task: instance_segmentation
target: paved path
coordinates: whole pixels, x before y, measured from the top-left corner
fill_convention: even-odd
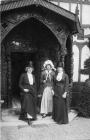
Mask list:
[[[39,116],[38,117],[38,121],[34,122],[32,126],[28,126],[27,122],[21,121],[16,118],[14,114],[13,117],[12,117],[8,115],[5,119],[5,115],[3,118],[4,119],[2,123],[1,121],[1,140],[90,140],[90,119],[83,118],[77,117],[72,121],[69,122],[71,123],[64,125],[59,125],[54,122],[53,121],[50,117],[43,119]]]
[[[90,140],[90,119],[80,118],[76,117],[78,118],[76,118],[70,123],[66,125],[60,125],[53,123],[49,124],[45,123],[39,124],[33,124],[32,126],[28,126],[27,123],[25,123],[21,125],[22,124],[15,126],[2,126],[1,129],[1,140]]]

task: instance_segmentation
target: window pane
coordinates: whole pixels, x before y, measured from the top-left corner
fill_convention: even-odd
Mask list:
[[[60,2],[60,6],[65,9],[68,10],[69,10],[69,3]]]
[[[82,5],[82,24],[90,24],[90,5]]]
[[[86,45],[84,48],[83,46],[81,57],[81,69],[84,69],[84,64],[85,60],[89,58],[90,56],[90,51],[88,47]],[[81,81],[83,82],[90,76],[86,75],[81,74]]]
[[[84,35],[86,35],[90,34],[90,27],[88,28],[84,28]]]
[[[73,47],[73,81],[76,82],[78,81],[78,77],[79,63],[79,50],[77,46],[75,44]]]

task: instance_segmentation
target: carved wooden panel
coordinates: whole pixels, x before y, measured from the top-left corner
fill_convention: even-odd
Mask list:
[[[39,9],[38,11],[33,10],[35,11],[30,12],[24,11],[19,13],[18,11],[18,13],[16,12],[17,13],[8,14],[6,17],[2,18],[2,41],[8,33],[14,28],[22,22],[30,18],[34,18],[38,20],[43,23],[46,27],[50,29],[51,31],[56,37],[60,44],[61,44],[62,48],[65,47],[65,44],[62,44],[66,42],[67,34],[69,34],[68,28],[66,24],[65,26],[65,23],[59,19],[58,18],[56,19],[54,15],[50,13],[46,13],[45,15],[45,12],[40,13]],[[62,51],[64,51],[63,48]]]
[[[22,11],[8,14],[6,16],[2,17],[2,40],[3,42],[5,38],[12,29],[15,29],[16,25],[17,26],[24,21],[30,19],[30,18],[34,18],[44,24],[52,33],[58,41],[59,46],[57,47],[55,46],[57,49],[56,53],[57,61],[62,61],[64,64],[64,60],[66,53],[66,43],[67,37],[69,33],[69,30],[66,24],[62,21],[53,15],[54,14],[44,12],[40,12],[40,10],[28,11],[24,11],[24,9],[22,13]],[[16,45],[14,44],[18,42],[12,42],[14,43],[9,46],[7,43],[6,48],[6,54],[3,53],[4,58],[5,57],[8,57],[6,58],[6,62],[2,61],[3,75],[4,75],[2,83],[4,83],[5,87],[3,85],[2,88],[3,91],[8,93],[7,96],[9,103],[11,103],[11,97],[12,99],[11,90],[11,58],[10,56],[11,52],[16,52],[23,51],[21,52],[28,51],[35,51],[38,49],[32,46],[31,48],[29,42],[20,44],[18,45]],[[39,65],[43,65],[41,64],[43,61],[41,57],[41,63]],[[3,61],[5,59],[2,57]],[[4,81],[5,77],[7,79]]]

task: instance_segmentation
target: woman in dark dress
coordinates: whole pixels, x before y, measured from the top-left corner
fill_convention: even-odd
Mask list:
[[[24,97],[22,105],[22,108],[25,110],[28,121],[29,126],[31,124],[31,120],[34,119],[36,119],[36,89],[35,78],[33,74],[32,75],[33,69],[33,67],[31,61],[28,66],[26,68],[26,73],[23,73],[20,78],[19,85],[19,86],[21,90],[21,95],[22,93]]]
[[[53,99],[53,118],[57,123],[62,124],[67,124],[68,122],[68,113],[67,109],[66,98],[68,91],[69,80],[68,79],[68,75],[66,74],[65,73],[62,66],[60,65],[59,67],[58,65],[57,72],[55,80],[55,93]]]

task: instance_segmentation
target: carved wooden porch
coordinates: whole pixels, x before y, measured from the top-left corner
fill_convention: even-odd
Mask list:
[[[1,95],[3,100],[4,98],[6,105],[7,106],[11,105],[12,99],[13,98],[12,91],[12,57],[16,54],[20,52],[21,53],[25,53],[25,55],[29,53],[31,54],[35,53],[38,57],[36,59],[42,62],[37,64],[41,67],[43,60],[44,62],[44,57],[47,57],[52,58],[56,65],[59,61],[62,61],[64,65],[66,73],[69,75],[70,83],[70,87],[72,84],[72,72],[73,68],[72,53],[72,35],[81,31],[80,26],[77,15],[73,14],[72,13],[61,8],[45,0],[19,0],[21,1],[17,1],[6,3],[0,5],[1,9],[2,28],[1,41],[2,46],[1,47],[1,51],[2,57],[1,55],[2,64],[1,62],[2,68],[2,74],[1,72],[2,80],[2,87],[1,89],[2,93]],[[46,48],[44,44],[44,48],[40,50],[37,44],[33,41],[32,36],[30,40],[26,40],[26,41],[20,38],[19,40],[19,37],[17,42],[17,37],[16,37],[18,32],[17,30],[19,29],[24,30],[20,28],[25,26],[23,25],[28,25],[25,23],[30,23],[34,29],[33,23],[37,23],[39,29],[37,29],[38,33],[40,31],[45,33],[46,30],[46,36],[40,34],[40,40],[37,33],[36,42],[38,37],[38,39],[39,44],[44,41],[44,43],[48,40],[50,40],[50,38],[46,39],[45,38],[50,35],[51,39],[47,44],[46,42]],[[42,57],[42,53],[44,54],[45,50],[49,50],[49,54],[51,49],[52,54]],[[48,43],[51,43],[49,48]],[[43,27],[40,29],[39,25]],[[30,33],[27,29],[28,34]],[[33,24],[31,24],[32,21]],[[15,56],[13,59],[14,60]]]

